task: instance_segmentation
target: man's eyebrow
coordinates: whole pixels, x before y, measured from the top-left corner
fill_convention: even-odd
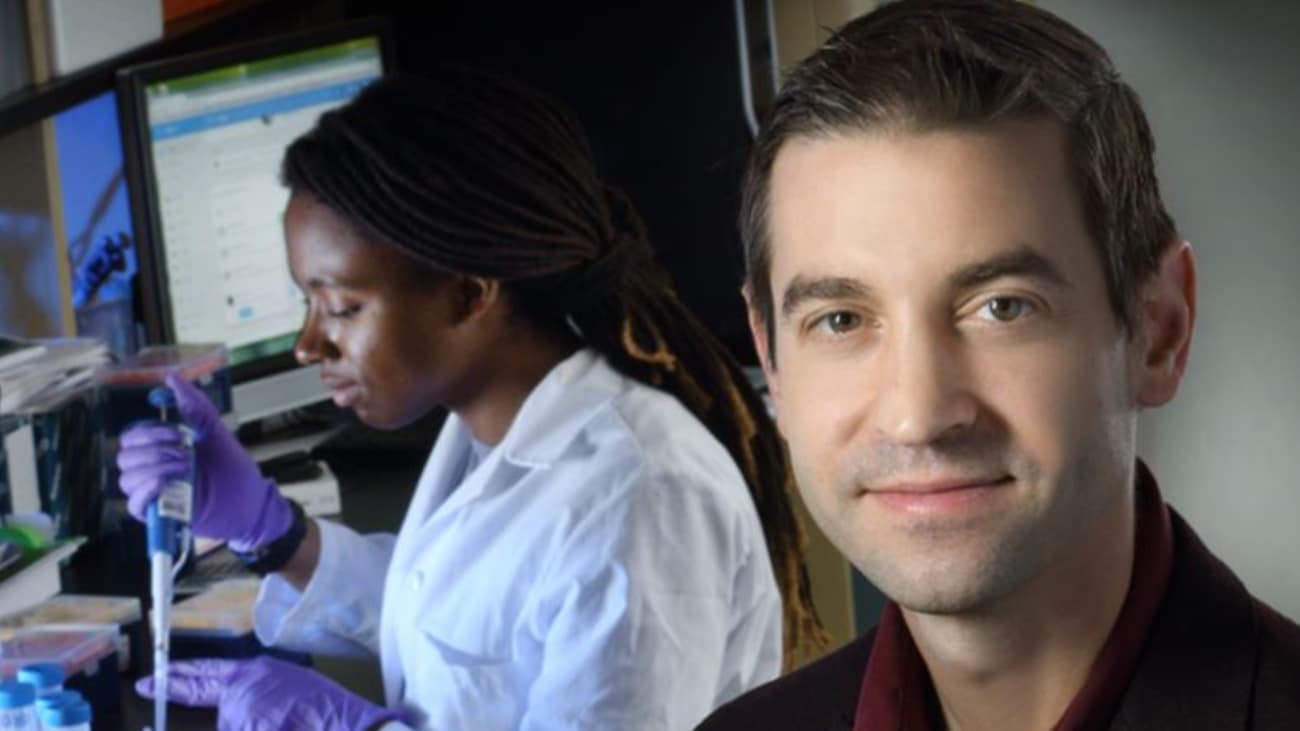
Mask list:
[[[1016,249],[963,267],[949,276],[949,286],[956,290],[971,289],[999,278],[1016,276],[1036,279],[1064,288],[1069,288],[1070,284],[1054,263],[1031,247],[1025,245]]]
[[[806,302],[811,300],[864,299],[872,296],[872,289],[859,280],[847,277],[824,277],[808,278],[798,274],[792,279],[783,292],[781,306],[782,317],[786,318]]]

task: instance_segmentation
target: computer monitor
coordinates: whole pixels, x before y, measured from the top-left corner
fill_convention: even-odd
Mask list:
[[[118,90],[135,227],[140,244],[140,293],[148,338],[155,343],[225,343],[231,356],[234,411],[243,424],[327,398],[315,367],[298,368],[291,352],[305,313],[304,297],[291,280],[283,238],[282,217],[289,193],[280,183],[279,172],[284,149],[311,128],[323,112],[342,105],[391,67],[392,47],[386,23],[372,19],[124,69],[119,75]]]

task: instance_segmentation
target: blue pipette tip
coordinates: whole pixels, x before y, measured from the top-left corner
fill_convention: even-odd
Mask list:
[[[151,406],[159,409],[176,407],[176,399],[175,395],[167,385],[160,385],[151,389],[148,394],[147,399]]]

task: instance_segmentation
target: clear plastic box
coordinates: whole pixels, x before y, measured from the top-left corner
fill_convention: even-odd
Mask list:
[[[52,627],[28,627],[16,629],[0,629],[0,677],[14,676],[22,666],[34,663],[55,663],[61,666],[68,677],[84,672],[93,674],[102,660],[114,653],[116,630],[109,628],[63,629]]]
[[[231,388],[227,350],[223,344],[195,344],[147,347],[121,362],[104,367],[95,374],[103,393],[105,434],[114,439],[123,428],[134,421],[156,417],[156,410],[148,404],[147,395],[152,388],[165,382],[168,375],[174,372],[197,385],[215,404],[219,413],[227,413],[232,409]]]
[[[98,373],[100,384],[113,385],[151,386],[163,383],[170,373],[177,372],[189,381],[201,381],[213,376],[228,365],[227,351],[223,344],[184,344],[180,345],[154,346],[144,348],[121,362],[104,368]]]

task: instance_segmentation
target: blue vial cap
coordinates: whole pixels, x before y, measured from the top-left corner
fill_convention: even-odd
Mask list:
[[[17,681],[29,684],[39,689],[61,684],[64,680],[65,676],[61,666],[54,663],[37,663],[24,666],[17,672]]]
[[[46,708],[54,707],[84,700],[78,692],[65,690],[52,693],[37,697],[35,702],[38,712]]]
[[[90,705],[83,700],[78,700],[62,705],[43,709],[39,713],[40,720],[44,727],[48,729],[90,723],[92,714]]]
[[[159,409],[164,408],[174,408],[177,404],[175,395],[167,385],[161,385],[153,388],[149,391],[147,398],[151,406]]]
[[[36,691],[34,687],[28,684],[15,681],[0,683],[0,709],[8,709],[29,707],[33,705],[36,697]]]

